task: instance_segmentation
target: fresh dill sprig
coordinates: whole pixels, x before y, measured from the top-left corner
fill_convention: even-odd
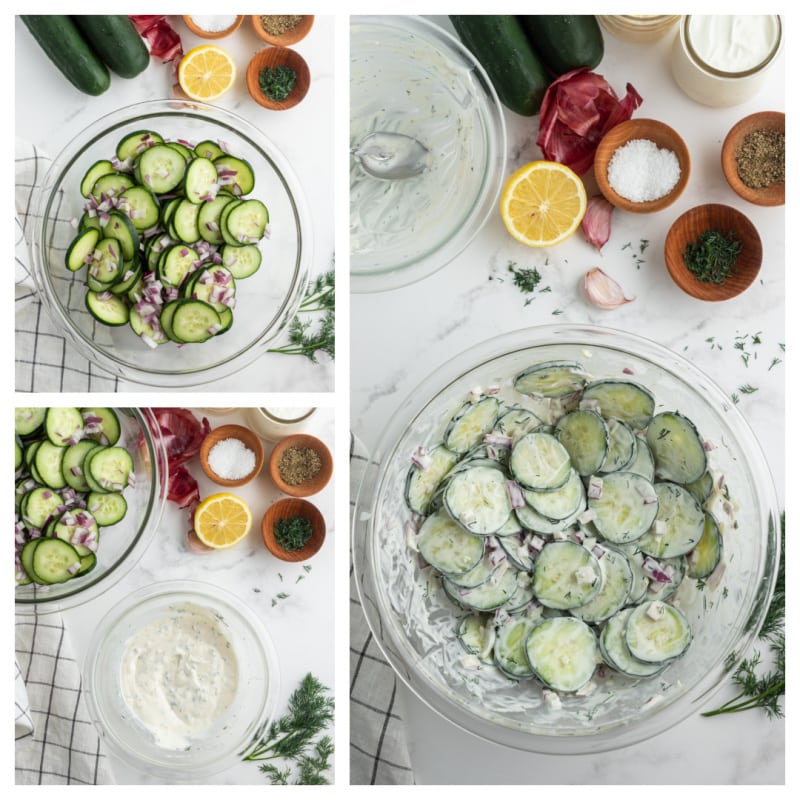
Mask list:
[[[288,344],[272,349],[267,352],[306,356],[313,363],[318,363],[318,353],[326,353],[331,359],[335,359],[335,273],[332,269],[317,277],[307,288],[303,300],[298,309],[298,314],[292,319],[288,331]],[[300,314],[322,314],[322,318],[302,319]]]
[[[294,784],[325,784],[329,782],[326,775],[331,766],[331,759],[334,749],[332,739],[327,735],[317,738],[333,722],[334,702],[328,688],[309,672],[289,698],[287,713],[269,726],[265,734],[255,741],[243,757],[245,761],[267,762],[258,767],[275,785],[287,785],[295,768],[298,772]],[[281,766],[272,763],[277,758],[289,763]]]
[[[781,551],[775,589],[757,638],[766,643],[773,658],[773,665],[765,671],[759,669],[761,662],[761,653],[755,650],[751,656],[741,660],[732,676],[732,682],[740,690],[738,694],[716,709],[701,714],[707,717],[757,708],[761,708],[769,718],[782,718],[784,713],[781,700],[785,694],[785,514],[781,515]],[[733,666],[729,659],[728,667]]]
[[[535,291],[542,278],[541,274],[536,267],[530,268],[518,268],[515,262],[509,262],[508,267],[508,271],[512,273],[514,285],[524,294],[529,294]]]

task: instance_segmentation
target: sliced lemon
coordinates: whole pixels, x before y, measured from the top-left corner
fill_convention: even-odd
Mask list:
[[[178,82],[185,93],[192,99],[200,101],[211,101],[220,97],[232,87],[236,77],[236,65],[228,52],[219,46],[208,44],[196,47],[186,53],[181,59],[178,70]]]
[[[568,167],[558,162],[536,161],[523,166],[511,175],[506,183],[501,197],[500,210],[507,229],[518,241],[533,247],[545,247],[557,244],[568,238],[579,226],[586,211],[587,199],[585,188],[579,176]]]
[[[208,497],[199,504],[194,515],[194,529],[197,536],[203,544],[215,549],[224,549],[234,546],[246,537],[252,526],[252,514],[246,502],[236,495],[229,493],[218,493]]]

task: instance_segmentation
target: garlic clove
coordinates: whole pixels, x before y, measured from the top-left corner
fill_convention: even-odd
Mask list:
[[[611,218],[613,207],[609,201],[602,195],[596,195],[588,200],[586,211],[581,223],[581,229],[587,241],[599,250],[604,246],[610,237],[611,229]]]
[[[604,309],[613,309],[630,302],[636,298],[626,298],[620,285],[599,268],[595,268],[586,273],[584,280],[584,286],[588,299],[594,306]]]

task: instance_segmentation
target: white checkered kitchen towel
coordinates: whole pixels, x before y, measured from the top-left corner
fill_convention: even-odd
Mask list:
[[[60,614],[17,616],[15,624],[16,671],[15,688],[15,772],[17,784],[62,785],[114,784],[113,775],[98,732],[88,715],[79,667],[75,659]]]
[[[17,138],[15,149],[15,387],[19,392],[57,392],[116,391],[122,388],[118,380],[110,376],[75,351],[52,322],[36,293],[30,269],[30,256],[27,243],[35,217],[33,202],[35,188],[42,180],[50,164],[50,159],[38,147]]]
[[[397,680],[393,670],[381,653],[368,626],[357,594],[354,571],[351,564],[350,592],[350,784],[355,785],[405,785],[413,783],[413,773],[410,765],[404,725],[397,708]],[[351,477],[351,513],[356,492],[362,476],[369,463],[369,458],[365,447],[354,436],[351,441],[350,473]]]

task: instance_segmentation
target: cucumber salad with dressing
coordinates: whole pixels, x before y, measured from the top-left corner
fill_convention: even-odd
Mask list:
[[[262,255],[258,244],[268,233],[269,213],[263,201],[249,195],[255,189],[255,176],[250,163],[225,151],[219,143],[209,140],[194,144],[184,140],[169,140],[152,130],[131,132],[118,143],[115,154],[92,163],[81,181],[80,192],[86,200],[76,235],[68,247],[65,258],[67,269],[75,274],[84,270],[87,289],[84,305],[97,321],[112,327],[129,326],[151,349],[169,342],[181,344],[204,342],[231,329],[237,282],[254,274],[261,265]]]
[[[684,583],[709,581],[722,572],[723,536],[711,506],[727,489],[723,478],[715,478],[708,460],[709,446],[690,419],[678,411],[656,411],[656,399],[648,389],[628,377],[595,379],[577,361],[548,361],[533,365],[513,377],[512,400],[505,399],[499,387],[473,390],[447,424],[441,441],[415,449],[405,483],[405,501],[416,521],[407,532],[408,543],[457,611],[451,631],[463,647],[462,668],[476,670],[491,668],[515,681],[531,679],[541,685],[545,702],[558,707],[560,694],[590,695],[599,669],[633,681],[655,677],[686,652],[692,641],[692,627],[675,596]]]

